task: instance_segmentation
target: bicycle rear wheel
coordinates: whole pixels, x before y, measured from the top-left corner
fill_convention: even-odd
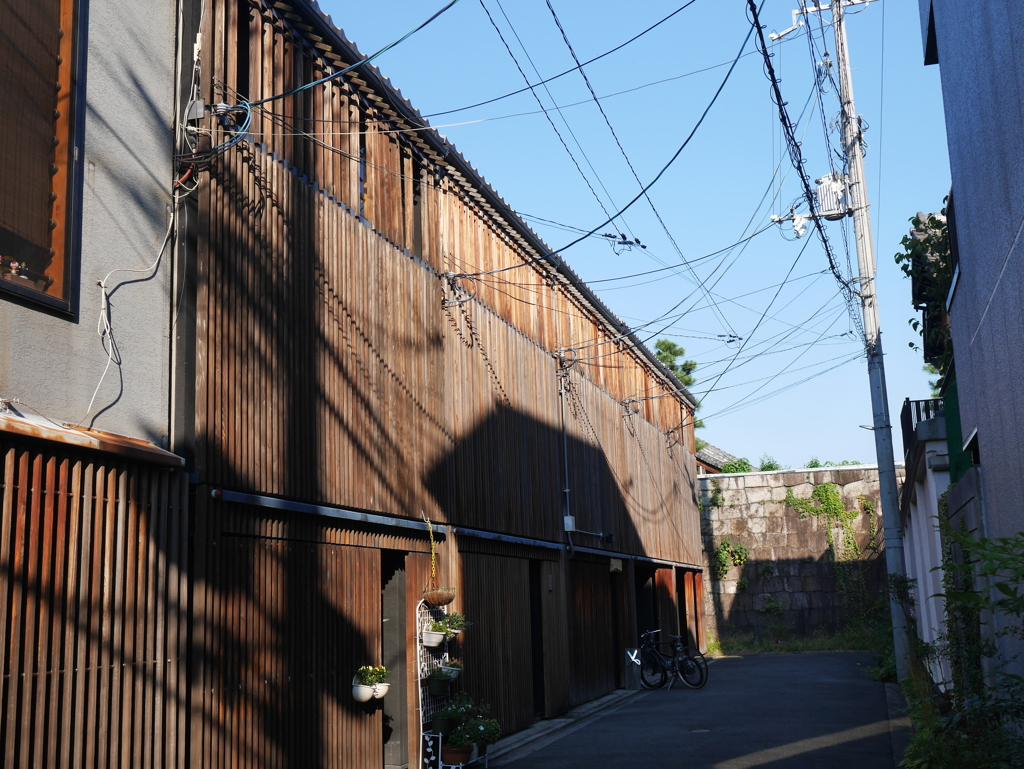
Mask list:
[[[659,688],[666,682],[667,676],[665,668],[655,652],[646,649],[642,649],[640,655],[641,660],[640,673],[640,681],[643,688],[651,690]]]

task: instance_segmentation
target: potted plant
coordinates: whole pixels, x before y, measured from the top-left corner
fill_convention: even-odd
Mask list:
[[[445,631],[448,636],[456,636],[472,624],[467,620],[465,616],[458,612],[450,612],[442,621]]]
[[[437,647],[445,640],[446,634],[446,630],[443,622],[434,620],[430,622],[428,628],[422,631],[422,642],[425,647]]]
[[[452,730],[442,745],[441,757],[443,762],[448,764],[461,765],[469,761],[475,744],[474,738],[468,722]]]
[[[354,678],[352,691],[354,699],[359,702],[365,702],[375,697],[380,699],[387,693],[389,685],[386,681],[388,674],[386,667],[382,666],[363,666],[358,669]]]
[[[449,695],[451,677],[448,673],[438,667],[432,671],[428,677],[428,690],[430,695],[438,697],[445,697]]]
[[[458,660],[450,660],[447,662],[442,664],[441,669],[448,673],[453,681],[457,679],[462,669],[462,663]]]
[[[431,730],[445,737],[465,720],[465,703],[468,698],[466,694],[459,694],[448,705],[434,714],[431,723]]]
[[[487,746],[497,741],[501,736],[501,728],[499,723],[496,719],[477,717],[466,722],[467,731],[471,734],[478,749],[478,755],[482,756],[486,754]]]

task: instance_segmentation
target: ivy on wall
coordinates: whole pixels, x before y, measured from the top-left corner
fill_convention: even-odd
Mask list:
[[[833,482],[815,485],[810,499],[799,499],[793,494],[792,489],[787,489],[785,503],[797,511],[802,519],[810,517],[824,518],[826,522],[826,536],[838,586],[851,619],[864,620],[869,610],[869,598],[865,582],[863,565],[865,556],[857,541],[853,523],[862,512],[869,514],[872,534],[868,548],[877,551],[877,529],[874,525],[874,505],[863,496],[858,497],[860,509],[847,510],[841,496],[839,486]]]

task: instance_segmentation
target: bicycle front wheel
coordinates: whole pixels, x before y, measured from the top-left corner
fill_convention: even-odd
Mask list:
[[[706,669],[699,664],[696,659],[687,655],[679,654],[676,659],[676,668],[679,679],[688,687],[692,689],[698,689],[702,687],[707,680]]]
[[[701,669],[703,676],[703,680],[700,686],[702,686],[706,683],[708,676],[708,665],[705,656],[697,649],[690,646],[686,646],[681,649],[682,654],[694,660]]]
[[[667,678],[667,673],[658,656],[653,652],[645,649],[641,651],[640,681],[643,688],[651,690],[656,689],[664,685]]]

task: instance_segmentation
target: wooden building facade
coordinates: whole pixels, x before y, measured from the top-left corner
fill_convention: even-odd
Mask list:
[[[182,0],[183,100],[230,106],[221,116],[193,114],[201,151],[224,146],[242,125],[241,140],[186,169],[195,194],[181,202],[174,258],[170,450],[186,460],[184,473],[158,451],[128,460],[106,444],[75,450],[17,435],[1,445],[3,705],[0,721],[5,766],[400,767],[416,765],[420,747],[417,606],[430,583],[455,588],[455,607],[474,623],[453,649],[465,664],[460,689],[486,703],[508,734],[626,685],[625,653],[643,629],[659,627],[703,645],[701,555],[691,395],[512,210],[377,70],[369,65],[280,99],[263,100],[327,76],[363,58],[325,16],[307,0]],[[392,685],[386,698],[361,705],[350,694],[354,672],[366,664],[387,664]],[[197,39],[194,94],[189,65]]]

